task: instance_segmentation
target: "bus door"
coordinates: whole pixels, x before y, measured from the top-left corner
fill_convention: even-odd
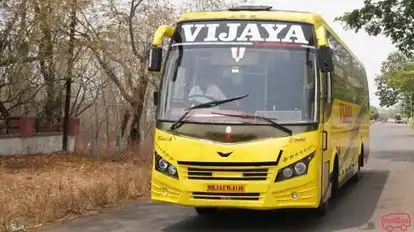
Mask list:
[[[321,161],[321,197],[323,201],[328,197],[330,197],[329,175],[329,171],[331,163],[329,162],[334,162],[334,160],[329,160],[331,159],[332,149],[331,143],[332,137],[332,121],[331,115],[333,102],[332,93],[332,80],[331,73],[320,73],[320,77],[323,96],[322,100],[320,101],[320,105],[322,110],[320,123],[321,138],[322,136],[321,143],[322,158]]]

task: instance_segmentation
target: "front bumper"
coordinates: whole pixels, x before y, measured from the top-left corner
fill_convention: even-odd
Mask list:
[[[151,198],[154,201],[194,207],[219,207],[240,208],[261,210],[291,208],[318,208],[320,200],[319,182],[316,173],[313,175],[307,175],[276,183],[274,183],[274,178],[269,178],[262,181],[222,181],[200,180],[191,180],[187,179],[181,180],[177,180],[169,177],[156,171],[152,171]],[[245,193],[208,193],[206,190],[206,184],[245,184]],[[276,175],[268,175],[273,177]],[[293,195],[297,195],[296,199]]]

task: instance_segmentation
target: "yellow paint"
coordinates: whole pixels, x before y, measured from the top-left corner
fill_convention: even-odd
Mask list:
[[[155,47],[161,46],[163,45],[163,41],[165,37],[171,38],[170,37],[173,35],[174,31],[175,28],[173,26],[163,25],[164,26],[160,26],[156,31],[153,39],[152,46]]]
[[[351,147],[349,155],[345,157],[344,152],[348,147],[353,125],[361,107],[357,105],[335,99],[332,104],[332,110],[329,118],[319,124],[318,130],[294,135],[294,137],[272,138],[264,140],[233,144],[225,144],[193,138],[183,137],[157,129],[155,131],[155,151],[178,169],[179,180],[172,178],[153,169],[152,175],[151,196],[152,200],[186,206],[196,207],[209,206],[258,209],[299,208],[315,208],[320,205],[322,193],[322,184],[326,177],[321,177],[323,173],[331,173],[333,169],[333,160],[337,154],[341,162],[340,178],[344,178],[342,173],[350,169],[350,165],[355,163],[356,158],[361,150],[361,144],[369,146],[369,108],[364,115],[360,123],[360,128]],[[316,39],[318,46],[327,45],[326,31],[330,32],[346,49],[347,47],[318,14],[276,11],[263,12],[247,11],[237,12],[222,11],[218,12],[191,12],[183,14],[178,21],[194,21],[220,19],[227,20],[235,19],[258,20],[291,21],[313,24],[315,29]],[[206,192],[206,184],[244,184],[246,193],[258,193],[257,199],[251,200],[233,200],[228,197],[219,200],[195,199],[193,193]],[[308,174],[280,182],[275,182],[276,176],[281,169],[307,156],[314,151],[315,155],[309,165]],[[178,164],[179,161],[212,162],[275,162],[281,148],[284,150],[283,154],[278,165],[272,165],[260,167],[252,166],[223,167],[219,166],[211,167]],[[242,172],[226,172],[226,169],[239,169],[243,170],[256,169],[267,169],[267,176],[265,180],[225,180],[231,177],[244,178]],[[212,172],[212,176],[223,178],[219,180],[209,180],[189,179],[188,167],[202,169],[218,168],[220,170]],[[161,46],[164,38],[173,36],[174,26],[162,26],[156,31],[152,46]],[[351,117],[351,123],[340,122],[340,104],[350,105],[352,110]],[[327,151],[322,152],[322,132],[325,128],[329,135]],[[223,158],[216,154],[217,151],[226,152],[234,152],[230,157]],[[329,162],[329,170],[323,170],[322,162]],[[298,199],[292,199],[291,195],[294,191],[299,195]],[[318,110],[323,114],[323,107]],[[167,189],[168,195],[163,191]]]
[[[284,153],[288,155],[285,161],[281,160],[279,166],[273,166],[257,167],[253,166],[245,167],[232,167],[227,169],[235,168],[248,170],[253,168],[262,169],[268,168],[268,175],[265,181],[248,181],[250,180],[236,181],[226,180],[226,177],[242,177],[238,172],[233,173],[221,171],[212,175],[219,176],[224,180],[194,180],[188,179],[187,170],[189,166],[184,165],[180,165],[176,162],[172,162],[173,165],[178,166],[180,179],[178,180],[171,178],[154,170],[153,169],[152,182],[157,184],[151,193],[152,199],[156,201],[166,201],[171,202],[171,197],[164,197],[158,189],[163,187],[174,186],[174,189],[179,189],[180,193],[178,197],[173,200],[172,203],[188,206],[207,206],[212,205],[234,207],[243,207],[259,209],[263,209],[278,208],[290,206],[295,207],[315,207],[319,204],[318,183],[318,178],[320,170],[320,155],[318,155],[310,162],[310,171],[307,175],[290,180],[274,183],[277,173],[281,168],[301,159],[313,152],[317,148],[320,141],[317,131],[302,133],[300,137],[306,139],[297,144],[290,142],[289,137],[264,140],[256,142],[251,142],[233,145],[216,143],[207,143],[202,140],[188,138],[176,136],[176,140],[169,142],[162,143],[163,150],[168,151],[168,156],[174,156],[175,160],[181,160],[203,162],[223,162],[223,158],[216,154],[217,151],[223,151],[230,150],[234,153],[229,157],[225,159],[225,162],[264,162],[275,161],[281,147],[286,146]],[[192,198],[192,192],[201,192],[205,191],[205,184],[246,184],[246,192],[251,192],[260,193],[260,200],[256,201],[214,200],[196,200]],[[308,197],[306,197],[295,200],[289,198],[292,191],[295,191]],[[169,133],[156,129],[156,136],[168,137]],[[156,147],[155,149],[163,158],[167,155]],[[208,167],[196,167],[202,169]],[[276,195],[281,196],[280,200]],[[317,153],[321,153],[318,148]]]

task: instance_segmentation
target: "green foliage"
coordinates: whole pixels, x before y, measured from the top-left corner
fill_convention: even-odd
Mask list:
[[[381,70],[381,74],[375,78],[375,80],[378,90],[376,94],[379,98],[380,102],[380,106],[390,107],[394,105],[400,101],[402,101],[403,112],[407,112],[411,107],[410,103],[411,99],[412,92],[414,92],[414,59],[406,56],[400,52],[392,52],[382,64]]]
[[[410,92],[411,93],[404,93],[400,94],[401,97],[400,112],[403,113],[403,114],[411,117],[412,115],[413,106],[414,100],[414,93]]]
[[[388,87],[387,81],[387,77],[383,75],[379,75],[381,76],[376,77],[375,81],[377,86],[377,91],[375,94],[379,97],[380,105],[380,106],[385,107],[389,107],[395,105],[398,101],[398,90]]]
[[[381,75],[375,78],[376,85],[378,90],[376,94],[379,98],[381,106],[389,107],[394,105],[398,102],[398,98],[400,93],[400,88],[396,87],[395,81],[390,80],[392,76],[395,76],[400,68],[400,64],[407,62],[407,58],[399,52],[392,52],[382,64],[381,71]]]
[[[370,120],[378,120],[380,115],[379,114],[378,110],[374,107],[371,106],[370,109]]]
[[[376,1],[368,0],[364,0],[364,6],[360,9],[354,9],[353,11],[344,13],[342,16],[336,18],[335,21],[340,21],[345,24],[346,28],[351,29],[357,32],[362,29],[366,31],[370,35],[376,36],[377,35],[382,34],[390,38],[393,44],[404,54],[408,56],[413,55],[414,41],[414,0],[382,0]]]

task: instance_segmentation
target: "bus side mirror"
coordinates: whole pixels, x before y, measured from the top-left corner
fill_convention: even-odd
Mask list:
[[[321,70],[323,73],[332,72],[334,71],[333,58],[332,54],[332,50],[327,46],[321,46],[318,50],[318,60],[319,66]]]
[[[161,70],[162,60],[162,56],[163,48],[161,47],[152,47],[149,52],[149,56],[148,71],[153,72],[158,72]]]

